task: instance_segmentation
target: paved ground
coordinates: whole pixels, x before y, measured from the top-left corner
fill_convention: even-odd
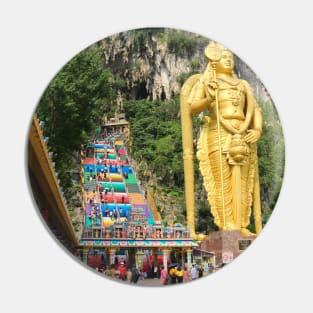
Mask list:
[[[160,279],[146,279],[144,280],[139,280],[137,284],[137,286],[146,286],[150,287],[149,286],[153,287],[157,286],[166,287],[166,286],[161,285]],[[175,285],[167,285],[170,286],[177,286]],[[176,285],[180,285],[182,284],[178,284]]]
[[[137,283],[138,286],[162,286],[160,282],[160,279],[156,278],[155,279],[151,279],[147,278],[149,279],[139,280]]]
[[[162,286],[160,282],[160,279],[149,279],[149,278],[142,280],[138,280],[137,284],[130,283],[126,281],[122,281],[118,279],[114,279],[107,277],[109,279],[113,281],[131,286]]]

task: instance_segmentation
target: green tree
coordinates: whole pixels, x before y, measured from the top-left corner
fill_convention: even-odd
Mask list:
[[[113,80],[110,71],[103,68],[101,56],[97,47],[92,46],[77,55],[65,65],[57,75],[53,79],[45,91],[40,101],[36,111],[39,118],[44,121],[46,125],[44,129],[45,135],[49,137],[49,149],[54,152],[53,157],[61,183],[66,193],[71,185],[71,176],[70,172],[73,167],[73,152],[80,150],[81,144],[86,142],[95,132],[98,123],[104,112],[111,110],[111,105],[114,94],[112,90],[112,84]]]
[[[262,110],[264,123],[263,128],[263,133],[258,143],[258,161],[260,181],[261,197],[263,216],[263,223],[266,223],[271,214],[279,195],[282,184],[285,161],[285,154],[284,141],[282,129],[276,110],[272,103],[268,102],[260,103]]]
[[[182,153],[181,130],[179,115],[179,105],[178,96],[173,99],[168,101],[150,101],[146,100],[134,101],[126,101],[124,104],[125,111],[131,125],[132,147],[133,155],[137,160],[142,159],[148,164],[150,168],[162,181],[165,185],[172,184],[182,184],[183,180]]]

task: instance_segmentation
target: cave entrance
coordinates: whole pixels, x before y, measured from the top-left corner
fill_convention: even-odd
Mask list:
[[[148,93],[146,87],[146,82],[140,82],[138,85],[136,92],[136,99],[140,100],[141,99],[147,99],[148,97]]]
[[[165,94],[164,86],[162,86],[161,99],[162,101],[166,100],[166,92]]]

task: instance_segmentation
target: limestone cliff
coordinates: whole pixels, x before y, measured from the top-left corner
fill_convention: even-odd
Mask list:
[[[203,54],[205,46],[210,42],[210,40],[194,33],[172,29],[155,28],[134,30],[116,34],[97,43],[102,51],[104,62],[104,66],[110,69],[124,96],[130,99],[170,99],[174,94],[179,93],[183,80],[188,74],[201,72],[205,68],[206,62]],[[236,68],[236,72],[239,77],[248,80],[253,87],[257,98],[265,101],[269,100],[269,96],[263,85],[249,67],[235,55]]]

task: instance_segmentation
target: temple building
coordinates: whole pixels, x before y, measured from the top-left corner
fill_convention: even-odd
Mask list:
[[[51,155],[48,151],[42,128],[38,119],[34,116],[29,135],[28,160],[30,182],[36,204],[42,216],[49,228],[68,250],[79,258],[86,264],[94,268],[98,268],[117,265],[122,262],[128,266],[136,265],[136,267],[149,274],[156,265],[159,269],[162,265],[166,268],[169,264],[176,263],[191,267],[193,260],[193,249],[198,247],[198,242],[191,238],[188,227],[175,222],[164,224],[155,208],[151,208],[146,198],[146,194],[139,183],[128,152],[126,143],[129,137],[129,125],[123,112],[118,112],[113,119],[103,119],[101,130],[96,139],[87,143],[81,153],[81,168],[82,202],[84,213],[83,229],[81,237],[77,238],[67,209],[67,205],[55,171]]]

